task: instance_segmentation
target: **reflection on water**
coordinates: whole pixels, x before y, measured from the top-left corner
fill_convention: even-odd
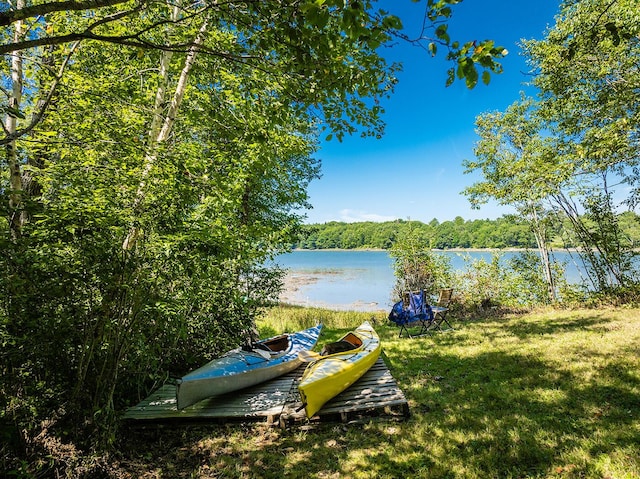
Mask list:
[[[340,310],[373,311],[389,311],[391,307],[398,299],[391,297],[395,280],[393,269],[393,260],[386,251],[366,251],[299,250],[280,256],[275,261],[289,271],[285,285],[285,291],[281,297],[283,302],[308,306],[327,307]],[[487,251],[477,252],[453,252],[447,251],[438,253],[448,256],[455,271],[465,269],[468,261],[481,260],[491,261],[492,253]],[[571,283],[576,283],[582,280],[584,273],[568,253],[554,253],[557,262],[566,263],[566,279]],[[515,252],[503,252],[500,257],[505,261],[519,254]]]

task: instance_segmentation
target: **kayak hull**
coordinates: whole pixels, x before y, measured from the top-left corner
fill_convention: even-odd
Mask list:
[[[187,374],[177,381],[177,387],[176,396],[178,409],[182,409],[210,397],[231,392],[255,385],[272,379],[296,369],[301,363],[297,353],[314,348],[323,325],[318,325],[311,328],[293,333],[272,338],[257,342],[251,350],[235,349],[195,370]],[[280,344],[278,351],[271,351],[265,346],[276,342]]]
[[[344,340],[354,336],[360,340],[361,345],[351,350],[322,356],[308,365],[298,385],[298,389],[308,418],[312,417],[321,409],[324,404],[353,384],[369,370],[377,360],[381,351],[381,344],[377,334],[368,322],[364,322],[360,327],[344,336],[338,343],[344,342]]]

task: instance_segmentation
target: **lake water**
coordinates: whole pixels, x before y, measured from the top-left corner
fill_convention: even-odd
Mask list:
[[[392,259],[386,251],[369,251],[299,250],[278,257],[276,262],[288,271],[285,287],[281,300],[288,303],[307,306],[326,307],[341,310],[372,311],[389,310],[396,299],[391,297],[395,279]],[[459,252],[437,252],[449,256],[453,269],[465,269],[464,257],[491,260],[492,252]],[[571,282],[580,282],[580,270],[570,262],[567,253],[555,253],[556,259],[567,262],[567,280]],[[501,255],[505,260],[519,253],[505,252]]]

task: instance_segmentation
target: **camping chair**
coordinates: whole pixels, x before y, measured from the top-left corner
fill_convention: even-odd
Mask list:
[[[442,327],[443,323],[448,325],[449,329],[453,330],[454,329],[448,321],[446,317],[449,310],[449,306],[452,298],[453,292],[452,288],[440,290],[438,299],[435,305],[431,307],[434,316],[433,323],[433,328],[443,331]]]
[[[434,316],[433,311],[425,299],[424,290],[412,292],[404,292],[402,295],[402,300],[396,303],[393,307],[389,315],[389,320],[393,322],[400,327],[399,337],[402,337],[403,331],[409,337],[413,337],[408,328],[414,326],[420,325],[420,330],[417,335],[431,334],[429,330],[433,322]]]

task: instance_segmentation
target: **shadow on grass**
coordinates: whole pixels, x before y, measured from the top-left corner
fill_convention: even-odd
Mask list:
[[[431,351],[430,366],[442,376],[431,376],[423,370],[423,383],[414,387],[409,380],[404,391],[413,405],[413,417],[405,423],[378,421],[356,425],[322,424],[306,429],[298,425],[289,430],[269,429],[263,426],[223,426],[203,429],[183,430],[179,437],[159,433],[147,439],[139,453],[170,477],[173,471],[192,471],[192,477],[511,477],[527,475],[544,475],[568,462],[571,452],[584,449],[592,458],[622,450],[637,451],[638,437],[634,437],[633,423],[637,425],[638,379],[631,375],[620,377],[619,369],[625,365],[612,363],[590,384],[576,383],[570,373],[553,369],[537,358],[489,352],[467,360]],[[580,474],[596,477],[583,463]],[[426,360],[426,355],[418,354],[416,360]]]
[[[417,351],[413,358],[402,361],[392,371],[405,391],[414,412],[415,430],[422,431],[416,442],[430,445],[433,436],[441,437],[439,445],[431,448],[431,461],[469,476],[502,477],[520,476],[524,474],[546,475],[570,462],[584,461],[579,465],[572,464],[573,472],[597,478],[600,472],[592,470],[591,462],[603,455],[616,455],[623,451],[631,451],[630,458],[619,459],[621,463],[629,460],[629,471],[640,471],[639,450],[638,405],[640,401],[640,381],[637,374],[637,365],[623,358],[611,359],[602,367],[595,366],[588,372],[575,373],[530,353],[509,353],[502,351],[486,351],[464,358],[433,346],[427,352]],[[568,324],[556,324],[548,328],[532,328],[538,331],[562,331],[573,327]],[[521,329],[514,327],[514,333],[537,334],[529,328]],[[580,328],[593,324],[589,317],[575,327]],[[392,345],[386,352],[393,362],[396,358]],[[451,338],[438,338],[441,346],[455,339]]]
[[[564,317],[556,319],[551,319],[543,322],[519,321],[510,320],[505,322],[504,327],[508,333],[512,334],[521,339],[525,339],[530,336],[553,335],[569,332],[580,331],[603,331],[603,318],[596,315],[587,315],[579,317]]]
[[[581,352],[581,342],[569,343],[554,353],[545,351],[547,340],[538,342],[536,338],[552,335],[555,342],[582,330],[599,337],[604,324],[597,314],[538,321],[494,321],[481,332],[482,324],[454,324],[457,330],[417,339],[397,339],[397,329],[381,323],[375,327],[383,340],[385,360],[410,404],[411,418],[403,423],[379,418],[350,424],[299,424],[285,430],[258,425],[241,425],[151,430],[123,435],[119,459],[122,470],[136,477],[308,478],[493,477],[632,478],[640,474],[640,377],[638,373],[637,338],[621,344],[616,354],[599,354],[597,350]],[[321,341],[337,338],[345,331],[331,331]],[[576,356],[581,364],[572,364]]]

